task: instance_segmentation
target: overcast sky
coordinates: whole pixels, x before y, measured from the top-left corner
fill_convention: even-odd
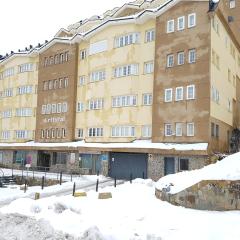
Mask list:
[[[1,10],[0,19],[0,55],[4,55],[12,50],[16,51],[19,49],[23,49],[31,44],[35,46],[40,42],[41,44],[46,39],[50,40],[61,27],[65,27],[80,20],[91,17],[93,15],[100,15],[107,10],[121,6],[130,0],[1,0],[0,6]]]

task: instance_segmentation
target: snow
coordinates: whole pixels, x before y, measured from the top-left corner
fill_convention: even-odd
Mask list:
[[[22,143],[12,143],[8,144],[4,143],[0,144],[0,148],[3,147],[45,147],[49,148],[54,147],[70,147],[77,148],[81,147],[90,148],[145,148],[156,149],[169,150],[174,149],[178,151],[182,151],[201,150],[206,151],[208,147],[208,143],[196,143],[188,144],[166,143],[152,143],[151,140],[135,140],[134,142],[130,143],[87,143],[84,141],[71,142],[61,143],[41,143],[30,141],[32,142]]]
[[[0,188],[0,206],[4,204],[6,204],[16,199],[20,198],[24,198],[25,202],[27,197],[28,198],[34,199],[35,195],[35,193],[40,193],[40,197],[45,197],[50,196],[56,194],[60,194],[65,192],[70,191],[73,189],[73,182],[66,182],[61,185],[55,185],[47,187],[45,187],[42,191],[41,186],[37,186],[29,187],[25,194],[23,190],[20,190],[20,186],[14,185],[12,185],[6,188]],[[103,182],[110,180],[110,179],[103,176],[89,175],[85,175],[87,176],[83,176],[73,179],[76,184],[76,189],[80,188],[84,188],[88,186],[96,183],[96,182],[98,178],[100,183]]]
[[[176,174],[167,175],[159,180],[156,186],[159,190],[169,187],[169,193],[174,194],[179,192],[200,182],[204,180],[240,180],[240,151],[239,153],[233,154],[214,164],[209,165],[201,169],[197,170],[181,172]]]
[[[70,196],[54,197],[46,198],[35,201],[31,199],[19,199],[0,209],[3,216],[14,216],[18,213],[28,217],[24,222],[23,226],[25,231],[33,232],[32,228],[36,229],[36,222],[40,225],[46,225],[46,228],[53,227],[57,233],[61,232],[75,237],[75,239],[90,240],[194,240],[240,240],[240,211],[216,212],[212,212],[186,209],[182,207],[173,206],[166,202],[161,201],[155,197],[155,183],[151,180],[135,179],[132,184],[128,182],[115,188],[110,186],[100,191],[112,192],[113,198],[105,200],[98,200],[98,194],[94,191],[89,191],[87,197],[77,198]],[[9,231],[1,226],[2,225],[10,229],[12,235],[19,231],[19,226],[15,231],[15,222],[6,224],[4,219],[0,214],[0,232]],[[34,235],[34,239],[44,239]],[[37,221],[32,223],[33,219]],[[23,237],[21,239],[29,239]]]

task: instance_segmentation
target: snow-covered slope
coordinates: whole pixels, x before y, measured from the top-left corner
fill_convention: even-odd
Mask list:
[[[158,181],[156,185],[157,189],[161,190],[166,187],[170,186],[170,193],[174,194],[179,192],[203,180],[240,180],[240,152],[235,154],[231,155],[220,161],[214,164],[209,165],[201,169],[197,170],[182,172],[175,174],[168,175],[162,178]]]

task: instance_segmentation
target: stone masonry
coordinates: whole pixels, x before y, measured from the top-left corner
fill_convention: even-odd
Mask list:
[[[199,183],[192,186],[176,194],[172,194],[168,193],[166,189],[162,191],[156,189],[155,193],[156,197],[164,201],[168,201],[172,204],[189,208],[203,210],[225,211],[228,210],[240,210],[240,180],[236,181],[218,180],[204,180]]]

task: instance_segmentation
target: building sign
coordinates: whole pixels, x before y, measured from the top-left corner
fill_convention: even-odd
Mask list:
[[[54,123],[65,122],[65,117],[52,117],[50,118],[46,118],[42,121],[45,123]]]

